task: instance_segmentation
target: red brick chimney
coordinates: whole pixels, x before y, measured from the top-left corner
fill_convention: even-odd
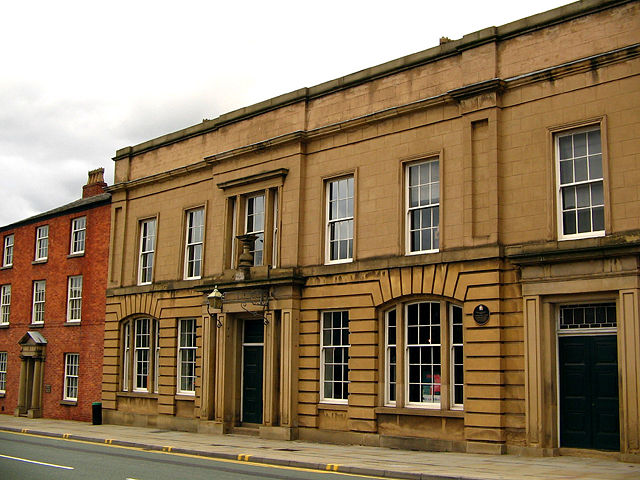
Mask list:
[[[82,198],[90,197],[104,193],[107,185],[104,181],[104,168],[99,168],[88,172],[88,179],[87,184],[83,186],[83,191]]]

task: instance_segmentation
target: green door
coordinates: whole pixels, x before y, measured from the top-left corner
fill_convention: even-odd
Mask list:
[[[620,444],[617,364],[617,335],[581,335],[559,337],[560,403],[560,447],[568,447],[619,451]]]
[[[242,393],[242,422],[261,424],[263,412],[262,408],[263,402],[263,360],[264,338],[264,325],[262,320],[247,320],[244,322],[243,343],[243,370]]]

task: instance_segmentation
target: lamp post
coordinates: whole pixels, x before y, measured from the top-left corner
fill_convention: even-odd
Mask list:
[[[207,296],[207,311],[212,319],[215,314],[216,318],[216,327],[221,328],[223,324],[216,313],[212,313],[211,309],[218,310],[222,311],[223,304],[224,294],[217,289],[217,286],[215,286],[213,291]]]

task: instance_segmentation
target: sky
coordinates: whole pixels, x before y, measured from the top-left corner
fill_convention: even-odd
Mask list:
[[[569,3],[569,0],[505,1],[327,0],[320,2],[288,1],[112,0],[108,2],[34,0],[27,2],[4,2],[0,23],[0,227],[79,199],[89,170],[104,167],[106,183],[113,184],[113,157],[118,149],[164,135],[238,109],[304,87],[309,87],[437,45],[442,35],[453,39],[492,26],[498,26]]]

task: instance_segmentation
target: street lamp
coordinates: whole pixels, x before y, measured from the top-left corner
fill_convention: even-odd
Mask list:
[[[216,318],[216,324],[217,328],[221,328],[223,324],[216,313],[212,313],[211,309],[218,310],[222,311],[223,304],[224,294],[217,289],[217,286],[215,286],[213,291],[207,296],[207,311],[212,319],[215,314]]]

